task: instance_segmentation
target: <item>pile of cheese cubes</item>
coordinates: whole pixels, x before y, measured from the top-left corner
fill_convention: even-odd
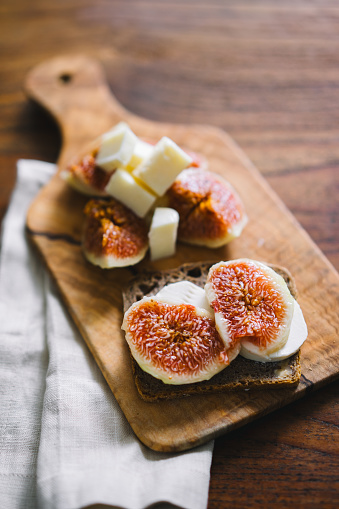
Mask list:
[[[121,122],[101,137],[100,147],[96,157],[96,164],[106,171],[114,171],[105,189],[106,193],[120,201],[134,212],[138,217],[145,217],[154,206],[157,200],[167,191],[181,171],[188,167],[192,161],[190,156],[168,137],[163,137],[155,146],[139,139],[131,130],[127,123]],[[165,207],[155,207],[153,214],[149,232],[150,259],[154,260],[174,255],[175,250],[179,216],[176,210]]]

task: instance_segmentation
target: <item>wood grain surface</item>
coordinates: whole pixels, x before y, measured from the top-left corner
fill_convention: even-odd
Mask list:
[[[164,122],[207,123],[226,129],[248,155],[334,266],[339,270],[338,187],[338,76],[339,44],[338,37],[339,15],[337,3],[330,0],[307,2],[299,0],[280,3],[268,0],[229,2],[192,0],[184,3],[153,1],[61,1],[55,4],[45,1],[6,0],[1,4],[0,37],[3,48],[1,90],[0,214],[5,212],[15,177],[15,162],[20,156],[56,161],[62,140],[54,123],[34,104],[28,103],[22,89],[24,78],[31,67],[60,53],[85,53],[100,59],[105,68],[109,83],[119,101],[131,111],[143,117]],[[212,468],[209,508],[236,507],[336,507],[338,503],[338,487],[336,483],[338,430],[336,384],[331,384],[298,402],[216,441]]]
[[[40,103],[57,121],[63,136],[62,148],[58,162],[58,172],[38,194],[27,212],[27,225],[29,236],[37,248],[55,280],[67,307],[135,433],[144,444],[153,449],[164,452],[186,450],[234,429],[252,420],[301,397],[310,388],[314,389],[337,378],[339,373],[339,351],[335,327],[336,321],[333,303],[339,301],[339,275],[305,233],[255,168],[234,142],[226,133],[211,126],[204,126],[162,123],[143,119],[122,108],[108,88],[103,70],[97,61],[84,56],[61,56],[41,63],[30,72],[25,81],[25,89],[29,97]],[[122,290],[127,289],[132,276],[145,270],[168,269],[178,267],[184,263],[209,260],[218,261],[245,257],[262,260],[285,267],[291,272],[297,285],[298,297],[309,331],[308,339],[302,348],[301,361],[302,379],[294,390],[239,391],[231,393],[210,394],[170,401],[147,403],[141,400],[135,388],[128,348],[121,330],[122,316]],[[223,248],[211,249],[179,244],[173,257],[151,262],[148,256],[134,267],[107,271],[94,267],[85,260],[81,251],[81,239],[84,203],[88,200],[69,188],[59,175],[78,154],[84,154],[88,145],[101,134],[122,120],[128,123],[137,136],[157,141],[165,134],[187,150],[198,151],[209,162],[209,168],[229,181],[242,197],[248,217],[248,225],[241,236]]]

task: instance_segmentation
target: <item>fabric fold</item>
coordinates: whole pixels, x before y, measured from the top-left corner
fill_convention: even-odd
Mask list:
[[[19,161],[17,183],[2,227],[0,267],[0,419],[1,426],[0,469],[0,507],[5,508],[34,508],[36,503],[36,467],[40,434],[42,409],[48,360],[45,336],[45,309],[44,286],[45,273],[37,256],[25,238],[25,224],[26,212],[32,199],[55,170],[53,165],[37,163],[32,174],[31,167],[23,161]]]
[[[23,233],[27,208],[41,185],[47,181],[55,170],[54,165],[35,161],[20,161],[18,165],[18,180],[4,224],[0,273],[1,350],[0,365],[2,407],[6,410],[1,417],[2,440],[5,445],[5,461],[1,461],[0,484],[0,506],[14,508],[41,508],[56,509],[79,508],[98,503],[129,509],[142,509],[155,504],[163,509],[174,506],[190,509],[204,509],[207,505],[209,481],[213,442],[183,453],[174,454],[160,453],[148,449],[137,439],[74,324],[63,305],[53,283],[42,267],[39,258],[29,245]],[[4,485],[10,476],[13,480],[10,487]]]

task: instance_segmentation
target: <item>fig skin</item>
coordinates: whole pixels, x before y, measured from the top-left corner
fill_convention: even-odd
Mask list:
[[[92,199],[86,204],[84,212],[86,217],[84,224],[82,247],[85,257],[93,264],[105,268],[122,267],[136,264],[144,257],[148,249],[148,229],[144,220],[138,217],[129,209],[115,199],[106,200],[102,199]]]
[[[240,351],[240,344],[235,345],[230,351],[226,351],[225,347],[215,327],[213,317],[205,309],[186,304],[170,304],[158,301],[153,297],[145,297],[134,304],[125,312],[122,328],[125,332],[125,337],[134,358],[141,368],[146,372],[168,384],[179,385],[208,380],[227,366]]]
[[[260,354],[270,354],[280,349],[285,345],[288,338],[294,307],[294,300],[283,278],[272,269],[263,263],[248,259],[239,259],[226,262],[219,262],[210,268],[205,287],[206,294],[209,302],[215,313],[216,327],[228,348],[237,341],[243,344],[249,352]]]
[[[244,206],[239,196],[231,185],[220,176],[210,171],[206,171],[200,168],[190,168],[182,171],[166,194],[166,202],[168,206],[178,211],[180,218],[178,232],[178,239],[183,242],[195,245],[201,245],[211,248],[221,247],[240,235],[247,222],[247,217]]]

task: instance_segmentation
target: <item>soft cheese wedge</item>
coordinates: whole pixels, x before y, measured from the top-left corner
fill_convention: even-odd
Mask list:
[[[172,256],[175,254],[176,246],[177,232],[179,220],[179,215],[177,211],[173,209],[165,207],[157,207],[154,211],[150,227],[149,236],[150,256],[152,261]]]
[[[137,178],[141,180],[159,196],[162,196],[172,184],[181,171],[187,167],[192,163],[192,158],[185,152],[173,141],[167,137],[163,137],[155,146],[149,158],[145,159],[142,164],[135,169],[133,173]]]
[[[165,286],[156,294],[154,298],[170,304],[190,304],[198,308],[206,309],[212,319],[214,315],[213,310],[209,304],[204,289],[189,281],[180,281]]]
[[[123,167],[129,163],[132,157],[138,139],[126,123],[121,122],[111,130],[104,134],[101,138],[99,150],[96,157],[96,164],[100,167],[107,171],[111,171],[117,168]]]

